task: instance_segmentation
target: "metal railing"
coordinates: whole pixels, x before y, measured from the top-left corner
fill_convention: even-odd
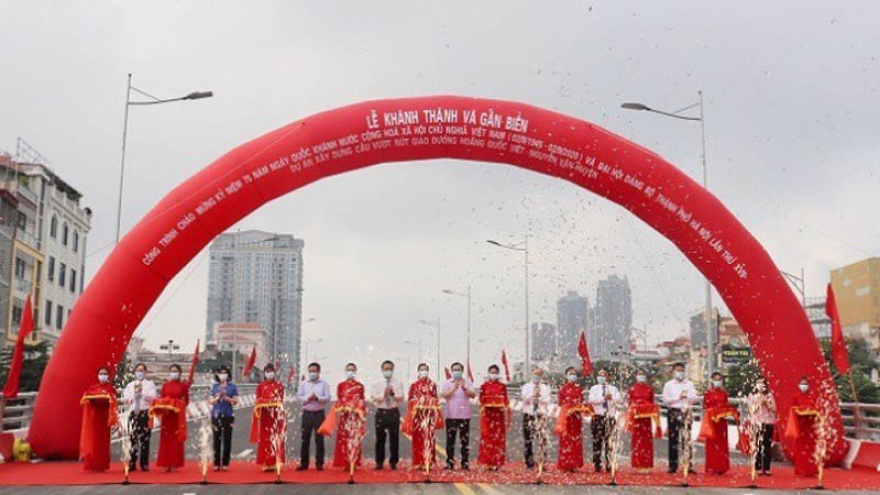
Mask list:
[[[15,399],[10,399],[0,396],[0,431],[5,431],[25,429],[29,427],[32,416],[33,408],[37,394],[36,392],[20,393]]]

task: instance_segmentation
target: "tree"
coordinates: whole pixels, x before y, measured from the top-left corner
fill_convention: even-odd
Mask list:
[[[830,367],[837,387],[838,393],[842,402],[855,402],[852,391],[854,383],[859,403],[880,403],[880,388],[870,380],[872,370],[880,368],[880,363],[870,348],[868,342],[862,339],[846,339],[850,363],[850,373],[852,377],[852,383],[849,376],[840,375],[831,357],[831,347],[830,338],[822,338],[820,342],[824,356]]]
[[[730,397],[746,397],[752,390],[757,379],[762,376],[761,372],[754,359],[735,364],[728,368],[725,375],[725,387]]]
[[[43,374],[48,363],[51,350],[50,344],[44,340],[33,345],[24,345],[24,357],[20,385],[20,392],[34,392],[38,391]],[[0,353],[0,384],[5,384],[11,363],[14,346],[5,346]]]

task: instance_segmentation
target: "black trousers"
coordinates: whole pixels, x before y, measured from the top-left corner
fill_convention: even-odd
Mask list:
[[[214,449],[214,466],[229,466],[231,455],[231,444],[234,420],[234,416],[218,416],[212,418],[213,443]]]
[[[462,467],[469,467],[469,448],[470,430],[469,432],[470,419],[446,419],[445,423],[446,433],[447,466],[453,467],[455,459],[455,443],[457,433],[460,437],[461,453],[461,463]]]
[[[609,444],[609,437],[614,428],[616,423],[614,419],[605,415],[596,415],[592,417],[591,428],[593,451],[593,463],[596,471],[601,471],[602,467],[602,460],[604,457],[605,468],[610,471],[611,467],[610,461],[611,447]]]
[[[524,455],[526,464],[528,468],[533,468],[535,465],[534,445],[537,441],[538,446],[539,462],[543,463],[546,459],[547,453],[547,441],[545,429],[545,419],[543,415],[533,415],[523,414]]]
[[[756,451],[755,464],[756,470],[763,471],[769,471],[770,469],[772,453],[772,442],[774,426],[773,424],[761,424],[758,429],[756,441]]]
[[[323,467],[325,454],[324,447],[324,437],[316,432],[325,419],[325,413],[323,409],[319,411],[303,411],[302,417],[300,466],[308,467],[310,460],[310,448],[311,438],[314,433],[315,437],[316,449],[316,467]]]
[[[390,452],[389,463],[394,469],[399,461],[399,450],[400,412],[398,408],[390,409],[380,409],[376,410],[375,431],[376,436],[375,455],[376,466],[383,466],[385,459],[385,448],[386,438],[388,439]]]
[[[690,443],[690,436],[692,421],[691,416],[685,414],[682,410],[674,409],[669,409],[667,414],[668,424],[668,453],[669,471],[673,472],[677,471],[679,462],[679,445],[685,450],[686,459],[692,459],[692,451]]]
[[[149,425],[149,414],[146,410],[138,412],[132,412],[129,416],[129,429],[131,442],[130,459],[130,469],[134,469],[139,464],[142,468],[147,468],[149,464],[151,432]]]

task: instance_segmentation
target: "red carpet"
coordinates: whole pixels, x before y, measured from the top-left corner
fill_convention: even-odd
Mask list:
[[[0,485],[81,485],[122,483],[123,475],[120,464],[116,463],[111,471],[103,473],[83,473],[79,462],[45,462],[29,464],[0,464]],[[445,483],[534,483],[537,473],[525,470],[521,463],[512,463],[501,472],[490,472],[479,466],[469,472],[440,470],[432,473],[431,481]],[[828,469],[825,474],[824,486],[830,489],[880,490],[880,474],[867,470]],[[262,473],[251,463],[234,463],[227,472],[208,471],[208,483],[233,484],[273,483],[275,479],[274,473]],[[132,484],[198,484],[202,478],[199,467],[194,463],[188,463],[184,469],[168,474],[155,469],[148,473],[134,472],[129,476]],[[403,466],[397,471],[376,471],[370,466],[355,472],[356,483],[419,483],[425,480],[425,473],[412,471]],[[813,487],[818,481],[814,478],[795,477],[791,466],[774,466],[773,476],[757,478],[758,487],[782,489],[801,489]],[[690,477],[689,484],[696,487],[747,487],[751,484],[748,471],[743,467],[736,467],[725,476],[695,474]],[[288,466],[282,474],[282,481],[286,483],[348,483],[347,471],[329,468],[322,472],[313,471],[298,472]],[[617,481],[619,485],[646,485],[661,486],[682,485],[681,476],[668,475],[659,468],[646,476],[627,469],[618,474]],[[605,473],[598,474],[590,472],[560,473],[551,466],[542,478],[546,484],[609,484],[611,475]]]

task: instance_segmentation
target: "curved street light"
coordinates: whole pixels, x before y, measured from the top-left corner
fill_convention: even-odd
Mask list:
[[[530,341],[529,318],[529,299],[528,252],[528,234],[525,234],[523,242],[514,244],[504,244],[494,240],[486,240],[486,242],[497,247],[524,253],[524,284],[525,302],[524,306],[525,324],[525,345],[524,372],[527,376],[529,372],[531,359],[530,358]]]

